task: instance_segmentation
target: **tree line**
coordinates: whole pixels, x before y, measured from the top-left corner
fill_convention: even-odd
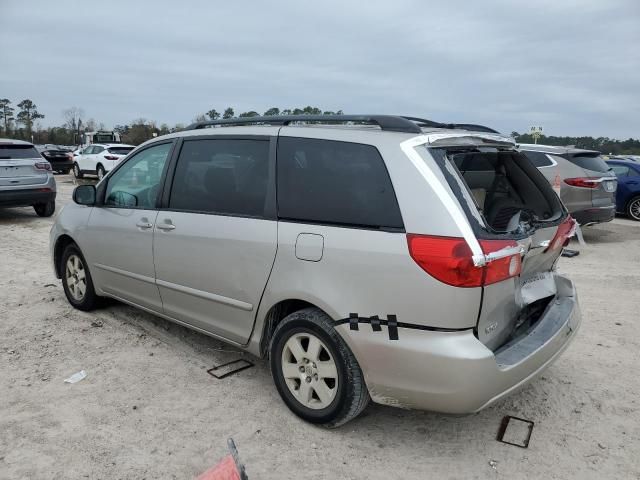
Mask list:
[[[537,144],[557,146],[573,146],[580,148],[599,151],[604,154],[609,155],[640,155],[640,140],[631,138],[623,140],[612,139],[608,137],[598,137],[596,138],[588,136],[577,137],[559,136],[542,136],[537,140]],[[534,138],[529,134],[520,134],[514,131],[510,135],[519,143],[534,143]]]
[[[77,107],[70,107],[62,112],[65,120],[62,125],[45,128],[37,121],[46,117],[38,111],[37,105],[31,99],[25,99],[14,105],[8,98],[1,98],[0,103],[0,136],[25,140],[40,144],[47,143],[65,145],[79,145],[82,134],[87,131],[104,130],[106,125],[91,118],[86,119],[84,109]],[[591,137],[541,136],[537,143],[547,145],[566,146],[570,145],[614,155],[640,154],[640,139],[619,140],[606,137]],[[137,145],[156,136],[168,134],[185,128],[184,124],[178,123],[171,126],[166,123],[158,125],[155,121],[139,118],[127,124],[116,125],[113,129],[120,134],[122,142]],[[272,107],[263,112],[262,116],[293,115],[343,115],[342,110],[332,111],[310,106],[300,108],[286,108]],[[259,112],[252,110],[241,112],[237,116],[234,107],[228,107],[219,111],[213,108],[202,114],[196,115],[192,122],[221,119],[242,118],[260,116]],[[531,134],[523,134],[513,131],[510,135],[519,143],[535,143]]]

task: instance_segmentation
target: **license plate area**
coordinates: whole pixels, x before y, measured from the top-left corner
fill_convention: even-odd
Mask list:
[[[552,272],[538,272],[529,276],[525,279],[521,280],[520,289],[520,294],[522,301],[522,305],[528,305],[536,301],[546,297],[555,296],[557,292],[557,288],[554,276]]]
[[[607,180],[603,182],[603,187],[605,191],[610,193],[615,191],[616,185],[616,181],[612,180]]]

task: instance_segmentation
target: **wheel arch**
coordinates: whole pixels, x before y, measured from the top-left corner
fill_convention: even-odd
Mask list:
[[[66,234],[63,234],[58,237],[55,244],[53,253],[54,257],[54,264],[55,272],[57,279],[62,277],[61,267],[60,263],[61,263],[62,256],[64,251],[68,245],[73,244],[77,245],[73,238]]]
[[[279,301],[271,306],[263,318],[261,325],[256,325],[260,330],[259,339],[259,349],[258,353],[260,357],[266,358],[268,355],[269,345],[274,332],[279,323],[286,317],[294,312],[308,308],[316,308],[331,317],[327,311],[319,306],[309,301],[295,298],[290,298]]]

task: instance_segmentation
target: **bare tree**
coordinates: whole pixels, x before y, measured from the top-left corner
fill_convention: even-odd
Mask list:
[[[73,132],[74,138],[74,143],[80,143],[82,125],[83,123],[84,112],[82,108],[79,108],[74,106],[63,111],[63,115],[65,119],[65,127]]]

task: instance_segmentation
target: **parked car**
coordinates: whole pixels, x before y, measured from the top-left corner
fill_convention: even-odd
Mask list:
[[[622,159],[611,159],[606,161],[618,178],[618,187],[616,195],[616,208],[617,212],[625,214],[634,220],[640,221],[640,163],[632,160]]]
[[[574,219],[581,225],[587,225],[611,221],[615,215],[615,193],[617,185],[615,176],[601,156],[600,152],[569,147],[561,147],[532,144],[519,144],[520,149],[545,176],[552,183],[556,181],[560,181],[560,197]]]
[[[134,146],[125,144],[93,144],[83,148],[79,155],[75,156],[73,168],[76,178],[82,178],[86,174],[95,174],[100,180],[111,170],[134,148]]]
[[[0,207],[32,206],[37,214],[42,217],[50,217],[55,211],[56,184],[50,163],[44,159],[32,144],[24,141],[0,138]]]
[[[483,126],[442,124],[404,116],[331,116],[261,117],[203,122],[140,145],[99,184],[79,186],[51,230],[50,245],[54,268],[71,306],[91,311],[103,296],[117,299],[269,359],[276,390],[290,409],[306,421],[335,427],[358,415],[371,399],[382,404],[455,413],[479,411],[533,379],[557,358],[575,336],[581,319],[574,283],[555,271],[555,266],[576,225],[544,176],[516,148],[512,140]]]
[[[64,147],[53,145],[45,145],[39,149],[40,153],[51,165],[54,172],[68,174],[73,167],[74,161],[72,151]]]

